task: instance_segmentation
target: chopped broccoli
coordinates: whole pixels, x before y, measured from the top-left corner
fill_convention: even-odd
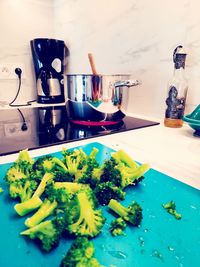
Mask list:
[[[147,164],[143,164],[140,166],[129,157],[123,150],[119,150],[118,152],[112,153],[111,158],[107,160],[105,160],[102,166],[98,169],[94,169],[93,171],[93,175],[97,181],[99,179],[99,183],[106,182],[111,182],[115,185],[119,187],[123,190],[126,187],[130,185],[134,185],[141,181],[144,177],[143,176],[145,172],[149,170],[149,165]]]
[[[119,199],[123,200],[125,198],[125,194],[126,194],[120,187],[116,186],[113,182],[109,181],[105,182],[101,182],[97,183],[96,188],[95,186],[94,192],[98,200],[101,205],[108,205],[109,201],[112,199]]]
[[[25,222],[25,225],[30,228],[35,226],[41,222],[47,217],[52,214],[55,209],[57,206],[57,202],[54,200],[53,202],[49,201],[51,200],[45,199],[41,206],[39,208],[32,216],[32,217],[27,218]]]
[[[132,169],[136,169],[138,166],[138,164],[134,161],[132,159],[126,152],[122,150],[119,150],[113,153],[112,154],[112,158],[114,158],[118,163],[123,162],[126,166],[131,168]]]
[[[44,192],[46,187],[48,184],[49,183],[53,181],[54,177],[55,176],[51,173],[48,173],[48,172],[44,174],[38,186],[33,195],[33,197],[37,196],[40,197],[43,193]]]
[[[80,149],[69,150],[67,149],[62,151],[63,160],[62,158],[62,160],[66,166],[66,169],[67,167],[69,173],[73,179],[74,181],[75,175],[80,169],[82,169],[85,164],[85,159],[86,161],[87,156],[84,151],[80,148]]]
[[[42,205],[43,202],[42,201],[39,197],[36,196],[36,197],[31,198],[21,203],[15,204],[14,208],[18,215],[23,216],[38,208]]]
[[[71,217],[72,224],[68,225],[67,229],[69,233],[74,234],[78,236],[88,236],[93,237],[99,234],[104,224],[105,220],[105,219],[102,214],[102,211],[96,209],[96,203],[94,195],[91,190],[86,191],[88,192],[82,191],[78,192],[74,197],[74,201],[72,201],[73,205],[73,207],[71,210],[70,206],[66,211],[66,217],[68,217],[69,222]]]
[[[0,194],[4,192],[2,191],[4,191],[2,187],[0,187]]]
[[[67,168],[63,162],[59,159],[55,157],[49,155],[45,155],[38,158],[33,165],[33,174],[32,174],[35,179],[42,179],[45,173],[49,172],[54,174],[54,179],[58,181],[70,181],[72,180]]]
[[[96,184],[96,181],[93,176],[93,171],[94,169],[99,167],[99,164],[96,159],[96,156],[99,150],[96,148],[94,146],[91,152],[88,156],[86,156],[84,163],[82,166],[82,168],[79,168],[75,174],[75,182],[86,184],[88,184],[92,187],[90,188],[94,188]]]
[[[27,150],[22,150],[19,154],[18,158],[8,170],[4,178],[7,183],[9,186],[9,191],[10,197],[14,199],[19,198],[21,202],[28,200],[33,194],[33,193],[37,186],[37,182],[31,177],[32,172],[32,168],[34,161],[31,159]]]
[[[110,227],[110,231],[113,236],[124,235],[125,235],[124,230],[126,228],[127,224],[123,218],[121,217],[118,218],[112,221]]]
[[[66,254],[61,263],[61,267],[103,267],[99,262],[94,256],[95,250],[93,243],[90,241],[89,241],[87,237],[77,237]]]
[[[17,159],[13,164],[8,170],[4,178],[7,183],[9,184],[15,181],[20,179],[27,178],[31,175],[33,163],[34,162],[30,157],[27,150],[21,150]]]
[[[26,174],[21,170],[20,166],[16,163],[14,163],[8,170],[6,173],[5,178],[4,178],[8,184],[10,184],[16,181],[27,178]]]
[[[32,165],[34,162],[34,161],[30,156],[27,149],[20,151],[18,157],[16,161],[16,163],[20,163],[24,162],[29,163]]]
[[[134,225],[135,226],[139,226],[141,222],[142,218],[142,209],[140,205],[136,202],[134,201],[127,207],[124,206],[116,200],[115,199],[111,199],[108,205],[110,209],[116,213],[126,221]]]
[[[7,183],[10,184],[15,181],[20,179],[27,178],[30,176],[32,169],[32,168],[34,161],[31,159],[27,150],[21,150],[19,154],[17,159],[13,164],[8,170],[4,178]]]
[[[57,189],[65,188],[68,192],[72,194],[76,193],[81,190],[86,190],[90,187],[88,185],[84,184],[82,184],[74,182],[55,182],[54,184],[54,188]]]
[[[162,205],[164,209],[166,209],[168,213],[172,214],[177,220],[179,220],[183,217],[182,216],[179,212],[178,214],[176,210],[176,205],[174,201],[171,201],[167,203]]]
[[[41,248],[46,251],[49,251],[56,247],[58,244],[64,228],[65,222],[64,218],[62,217],[54,217],[53,219],[42,222],[39,224],[20,233],[22,235],[28,236],[32,239],[39,241]]]
[[[9,189],[9,191],[10,197],[14,199],[19,198],[21,203],[31,198],[33,194],[37,187],[37,183],[35,180],[27,179],[19,179],[14,182],[10,184]]]

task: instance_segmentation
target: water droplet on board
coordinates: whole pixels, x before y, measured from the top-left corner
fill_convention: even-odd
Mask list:
[[[198,208],[196,206],[192,205],[190,206],[191,208],[196,210]]]
[[[127,254],[123,253],[125,252],[117,251],[108,251],[109,254],[113,257],[120,259],[126,259],[127,258]]]
[[[159,259],[164,262],[164,259],[161,253],[157,250],[153,250],[151,256],[155,257]]]
[[[150,229],[144,229],[144,233],[147,233],[149,230]]]
[[[174,248],[170,246],[168,246],[168,250],[170,251],[174,251]]]
[[[138,240],[140,241],[140,246],[144,246],[144,239],[141,235],[139,238],[138,236]]]

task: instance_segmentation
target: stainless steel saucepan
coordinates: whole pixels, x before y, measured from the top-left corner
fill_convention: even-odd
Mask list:
[[[122,120],[126,113],[128,102],[129,88],[140,84],[139,80],[134,80],[130,79],[130,75],[103,75],[81,74],[66,74],[67,96],[67,108],[69,119],[75,122],[81,121],[82,122],[98,122],[102,123],[107,122],[114,122]]]

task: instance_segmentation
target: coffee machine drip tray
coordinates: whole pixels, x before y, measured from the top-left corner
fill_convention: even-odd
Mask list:
[[[28,108],[0,110],[0,130],[1,134],[0,147],[0,155],[4,155],[14,153],[27,148],[30,150],[43,147],[75,141],[77,140],[90,138],[112,134],[131,130],[160,124],[156,122],[127,116],[121,121],[115,124],[101,125],[83,125],[71,122],[68,119],[65,105],[61,105],[59,106],[51,106]]]

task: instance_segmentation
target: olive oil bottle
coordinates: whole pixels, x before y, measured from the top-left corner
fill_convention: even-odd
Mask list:
[[[188,84],[186,79],[185,76],[185,66],[186,54],[182,46],[181,45],[175,48],[173,55],[174,67],[174,73],[172,78],[169,83],[168,88],[168,92],[166,100],[166,103],[167,107],[165,113],[164,125],[168,127],[175,128],[177,128],[182,127],[183,123],[184,110],[185,110],[187,92],[188,88]]]

